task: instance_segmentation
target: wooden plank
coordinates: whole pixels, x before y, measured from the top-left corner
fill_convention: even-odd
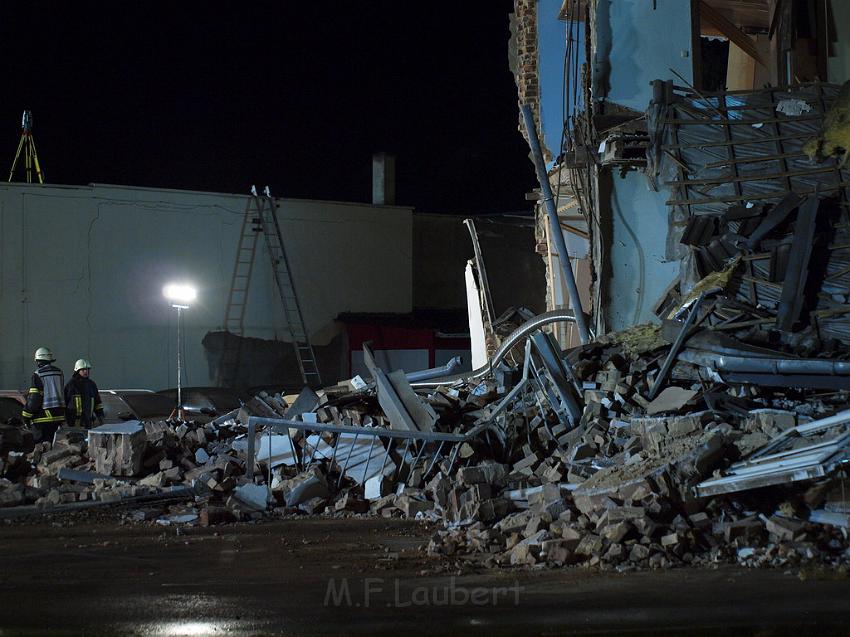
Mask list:
[[[752,89],[755,84],[755,60],[733,42],[729,41],[729,47],[726,78],[726,88],[729,90],[739,90]]]
[[[764,30],[768,29],[770,25],[770,13],[767,0],[705,0],[712,8],[728,17],[731,22],[742,27]]]
[[[564,230],[571,233],[583,238],[587,239],[591,238],[588,232],[562,222],[558,225]]]
[[[807,121],[822,120],[821,114],[814,114],[812,115],[803,115],[791,118],[786,117],[778,118],[754,119],[741,120],[724,118],[725,119],[681,119],[665,120],[663,124],[688,125],[701,125],[699,126],[714,125],[748,125],[774,123],[797,123],[803,121]]]
[[[777,173],[767,173],[763,175],[755,175],[739,177],[735,176],[719,176],[715,178],[710,178],[687,180],[682,181],[674,180],[664,182],[668,185],[679,185],[690,186],[716,184],[747,182],[759,182],[768,181],[776,179],[784,179],[788,180],[791,177],[796,177],[820,174],[833,171],[832,167],[819,168],[821,169],[798,171],[788,171]],[[786,185],[786,189],[790,190],[790,181]]]
[[[713,96],[723,94],[730,96],[752,94],[754,95],[759,94],[779,92],[788,93],[790,89],[786,86],[767,86],[762,89],[734,91],[704,91],[704,95]],[[829,86],[830,82],[812,81],[805,81],[794,84],[793,89],[797,90],[825,84]],[[690,87],[674,85],[674,90],[680,92],[688,94],[693,92]]]
[[[741,278],[746,281],[751,282],[757,285],[762,285],[776,289],[781,290],[782,288],[782,284],[768,281],[747,275],[742,275]]]
[[[786,190],[771,193],[757,194],[742,196],[731,196],[697,199],[690,199],[670,200],[666,201],[666,205],[684,205],[688,206],[709,204],[714,203],[730,203],[740,201],[748,201],[770,199],[779,199],[790,193]],[[834,191],[850,187],[850,181],[832,185],[820,185],[819,190],[821,193]],[[815,193],[813,189],[803,189],[793,191],[797,194],[804,195]]]
[[[767,67],[766,63],[758,51],[752,39],[721,13],[716,10],[703,0],[701,0],[699,6],[699,18],[711,23],[714,26],[725,36],[738,47],[762,66]]]
[[[790,331],[800,319],[804,303],[804,290],[808,280],[809,266],[813,245],[817,215],[820,203],[816,192],[799,208],[794,226],[794,233],[777,311],[776,328],[783,331]]]
[[[807,156],[801,152],[793,152],[791,153],[783,153],[776,155],[766,155],[762,157],[749,158],[720,161],[708,163],[703,165],[703,169],[718,168],[735,164],[737,165],[744,164],[768,162],[795,157],[800,158]],[[778,137],[776,140],[782,139]]]
[[[806,133],[797,135],[786,135],[778,138],[773,136],[767,137],[755,138],[751,140],[738,140],[731,142],[726,141],[718,142],[697,143],[662,145],[663,150],[672,150],[692,148],[702,148],[726,146],[734,142],[735,146],[754,144],[759,144],[774,141],[778,139],[784,140],[795,139],[808,139],[812,137],[812,133]]]

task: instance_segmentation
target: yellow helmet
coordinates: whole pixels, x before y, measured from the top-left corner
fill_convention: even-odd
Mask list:
[[[76,361],[74,365],[74,372],[78,371],[82,369],[91,369],[92,365],[90,363],[87,359],[83,359],[81,358]]]
[[[52,352],[49,348],[44,347],[40,347],[35,351],[34,358],[37,361],[45,361],[52,362],[56,360]]]

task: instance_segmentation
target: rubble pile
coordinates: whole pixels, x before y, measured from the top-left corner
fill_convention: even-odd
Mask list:
[[[844,565],[850,560],[847,532],[850,508],[844,497],[843,465],[850,457],[848,390],[816,391],[779,386],[724,384],[698,363],[673,358],[677,332],[660,327],[640,326],[564,353],[540,330],[520,330],[504,340],[518,367],[498,361],[482,372],[411,382],[403,372],[385,373],[375,367],[373,383],[359,378],[317,391],[306,388],[298,397],[260,394],[241,409],[204,424],[183,422],[122,423],[82,432],[61,429],[54,444],[40,441],[29,451],[7,451],[0,459],[0,507],[30,504],[48,508],[88,502],[151,502],[152,508],[134,510],[127,519],[168,524],[214,524],[289,514],[368,515],[421,519],[437,525],[427,553],[487,566],[584,565],[621,569],[738,562],[749,566]],[[164,509],[162,502],[170,498],[190,503]]]
[[[845,564],[850,558],[847,539],[848,505],[834,495],[831,507],[826,501],[828,492],[837,493],[844,476],[839,474],[799,486],[775,486],[711,498],[697,497],[694,490],[702,481],[815,416],[830,413],[847,404],[847,392],[804,398],[797,390],[755,391],[717,387],[700,382],[648,401],[641,396],[648,388],[654,340],[651,328],[640,334],[621,335],[621,346],[606,349],[590,348],[572,365],[584,389],[584,407],[579,425],[568,432],[539,418],[509,464],[486,464],[460,469],[454,476],[438,475],[428,485],[434,501],[442,504],[447,525],[436,533],[428,549],[433,555],[472,555],[486,565],[583,564],[628,568],[737,561],[751,566],[781,566],[811,563]],[[696,372],[684,366],[674,374],[684,378]],[[624,357],[623,341],[640,351]],[[842,435],[850,422],[850,415],[838,432],[829,432],[834,438]],[[812,515],[824,508],[836,511],[832,516]],[[832,526],[813,522],[829,519]]]

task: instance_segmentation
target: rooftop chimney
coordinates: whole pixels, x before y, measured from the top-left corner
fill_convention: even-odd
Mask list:
[[[373,154],[372,167],[372,203],[375,205],[395,205],[395,156],[382,152]]]

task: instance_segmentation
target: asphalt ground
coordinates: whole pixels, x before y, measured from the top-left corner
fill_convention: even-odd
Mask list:
[[[677,568],[663,571],[601,572],[582,568],[486,570],[472,564],[426,557],[424,550],[432,530],[422,524],[405,520],[303,518],[186,529],[123,521],[119,512],[41,516],[0,523],[0,637],[23,635],[488,635],[628,634],[633,635],[825,635],[850,633],[850,583],[844,573],[828,570],[749,570],[725,566],[714,569]]]

